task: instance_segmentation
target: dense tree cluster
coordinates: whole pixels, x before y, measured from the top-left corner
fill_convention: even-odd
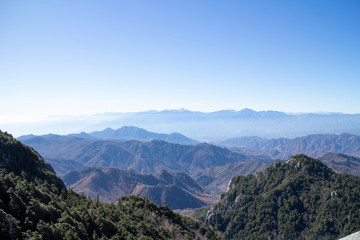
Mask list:
[[[301,155],[296,155],[285,163],[277,163],[263,172],[255,175],[241,176],[233,178],[228,191],[221,196],[221,200],[207,213],[206,221],[225,233],[225,239],[335,239],[359,230],[360,226],[360,178],[346,174],[337,174],[317,160]]]

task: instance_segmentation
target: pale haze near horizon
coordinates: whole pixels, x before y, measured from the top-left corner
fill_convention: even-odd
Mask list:
[[[77,115],[107,112],[131,112],[182,108],[207,112],[229,109],[277,110],[287,112],[329,112],[360,113],[360,1],[153,1],[0,1],[0,78],[1,90],[0,123],[35,121],[50,115]]]

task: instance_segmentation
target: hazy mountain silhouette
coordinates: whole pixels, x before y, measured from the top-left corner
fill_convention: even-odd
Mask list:
[[[201,141],[218,141],[231,138],[245,136],[257,136],[267,138],[277,138],[282,137],[291,138],[313,134],[340,134],[345,132],[360,135],[360,114],[324,113],[311,113],[291,114],[275,111],[254,111],[250,109],[244,109],[240,111],[228,110],[207,113],[184,110],[150,111],[145,112],[123,113],[106,113],[89,116],[69,117],[58,117],[54,116],[49,120],[37,123],[31,123],[27,124],[27,130],[22,127],[22,131],[33,133],[43,132],[70,133],[84,131],[89,132],[110,127],[116,129],[120,126],[135,126],[146,129],[153,132],[179,132],[191,138]],[[12,124],[11,128],[16,129],[17,124]]]
[[[188,138],[181,134],[180,133],[162,134],[150,132],[144,129],[132,126],[125,126],[115,130],[111,128],[107,128],[101,131],[97,131],[88,133],[82,132],[78,134],[69,134],[65,136],[72,137],[99,140],[117,140],[121,141],[136,140],[142,141],[161,140],[166,141],[171,143],[188,144],[194,144],[198,143],[198,141]],[[30,134],[28,135],[20,136],[17,140],[24,141],[30,139],[37,136]],[[50,138],[54,136],[53,134],[49,134],[45,135],[41,135],[41,137]]]
[[[275,158],[286,159],[294,154],[301,153],[317,158],[321,157],[328,153],[340,153],[360,157],[360,136],[345,133],[340,135],[330,134],[318,134],[305,136],[292,139],[283,138],[275,139],[265,139],[257,137],[245,137],[229,139],[218,143],[221,145],[229,147],[245,154],[260,155],[266,155]]]
[[[65,173],[64,169],[67,165],[68,170],[80,169],[84,166],[109,167],[115,167],[123,169],[127,169],[131,168],[143,173],[155,173],[162,169],[185,172],[189,174],[194,174],[206,168],[214,166],[222,166],[231,163],[242,161],[270,161],[270,158],[254,157],[230,151],[228,149],[205,143],[194,145],[183,145],[154,140],[149,142],[131,141],[122,142],[111,140],[95,140],[82,138],[52,135],[29,138],[23,142],[31,146],[44,156],[44,158],[57,163],[54,166],[55,170],[60,172]],[[79,165],[71,165],[71,161],[76,161]]]

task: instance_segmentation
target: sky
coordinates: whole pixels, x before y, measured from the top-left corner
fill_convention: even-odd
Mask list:
[[[208,112],[226,109],[274,110],[288,112],[329,112],[360,113],[360,0],[280,1],[216,1],[208,0],[190,1],[186,0],[122,1],[84,1],[54,0],[10,1],[0,0],[0,123],[23,121],[35,121],[49,115],[78,115],[111,112],[133,112],[150,110],[185,109]]]

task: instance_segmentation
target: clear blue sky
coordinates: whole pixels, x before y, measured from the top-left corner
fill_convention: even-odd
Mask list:
[[[187,108],[191,110],[212,111],[224,109],[278,110],[288,112],[333,112],[360,113],[360,0],[316,1],[208,1],[156,1],[67,1],[10,1],[0,0],[0,122],[50,115],[68,115],[91,114],[102,112],[120,112]]]

